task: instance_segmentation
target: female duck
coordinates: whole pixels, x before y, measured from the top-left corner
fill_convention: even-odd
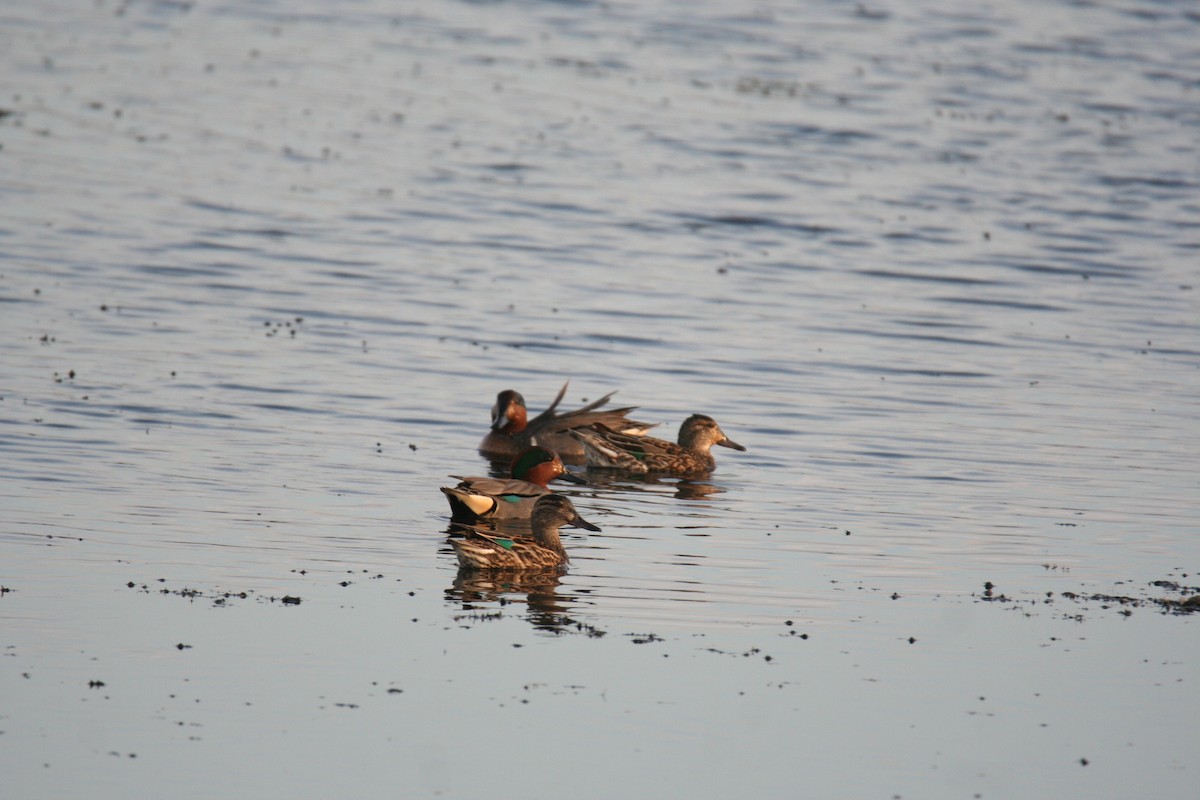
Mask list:
[[[597,423],[628,434],[638,434],[654,426],[625,418],[635,407],[598,410],[607,403],[615,392],[610,393],[578,409],[560,414],[555,410],[567,390],[569,381],[562,388],[549,408],[530,419],[523,395],[511,389],[499,393],[491,412],[491,430],[479,445],[480,452],[489,457],[512,457],[535,443],[556,450],[562,458],[577,462],[582,461],[584,454],[583,447],[568,434],[570,429]]]
[[[564,567],[570,561],[559,537],[559,528],[568,525],[598,532],[598,527],[582,518],[566,497],[554,494],[547,494],[537,499],[532,514],[532,537],[504,537],[467,526],[461,526],[466,533],[465,538],[449,540],[455,551],[461,568],[495,570],[544,570]]]
[[[548,483],[556,478],[576,483],[587,483],[584,479],[567,472],[559,456],[548,448],[536,446],[527,449],[514,459],[510,469],[511,479],[484,477],[450,476],[461,481],[456,487],[440,487],[450,505],[452,521],[474,523],[501,520],[529,520],[537,499],[550,493]]]
[[[694,413],[681,424],[677,443],[646,436],[629,436],[600,425],[569,432],[581,443],[589,467],[618,469],[635,474],[651,473],[687,477],[708,473],[715,469],[715,460],[709,450],[714,444],[745,452],[745,447],[729,439],[711,417]]]

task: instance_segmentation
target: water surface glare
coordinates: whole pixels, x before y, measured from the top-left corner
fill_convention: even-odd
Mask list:
[[[0,11],[0,773],[13,797],[233,796],[680,797],[813,797],[1186,797],[1198,782],[1189,733],[1199,712],[1197,619],[1178,604],[1200,591],[1200,302],[1200,15],[1186,5],[1013,2],[969,10],[944,3],[472,3],[45,3]],[[691,481],[603,476],[561,489],[602,532],[564,531],[572,567],[562,576],[460,575],[446,539],[445,477],[497,470],[476,452],[497,391],[515,387],[540,411],[569,377],[566,408],[612,392],[670,439],[689,413],[709,413],[747,453],[718,448],[716,472]]]

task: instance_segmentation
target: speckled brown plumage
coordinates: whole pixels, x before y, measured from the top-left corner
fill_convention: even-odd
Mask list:
[[[621,470],[635,474],[663,474],[684,477],[710,473],[715,467],[715,460],[710,451],[713,444],[744,451],[745,447],[729,439],[713,419],[705,415],[693,414],[681,424],[677,443],[646,436],[629,436],[600,424],[571,431],[571,435],[581,443],[589,467]]]
[[[508,537],[461,524],[457,526],[465,532],[464,538],[449,540],[455,551],[461,568],[497,570],[544,570],[564,567],[570,561],[558,533],[560,527],[567,525],[599,532],[598,527],[582,518],[568,499],[562,495],[548,494],[536,499],[531,518],[532,537]]]

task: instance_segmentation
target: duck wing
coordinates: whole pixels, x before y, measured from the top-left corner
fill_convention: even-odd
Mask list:
[[[511,497],[518,498],[537,497],[550,492],[537,484],[523,480],[487,477],[464,477],[452,475],[450,477],[458,479],[460,483],[456,488],[467,492],[486,495],[494,497]]]
[[[654,437],[628,434],[611,428],[603,424],[595,424],[591,427],[599,434],[601,439],[608,445],[634,455],[640,458],[648,455],[655,456],[675,456],[684,450],[676,443]]]
[[[577,409],[560,414],[556,413],[556,409],[562,400],[569,385],[569,381],[563,385],[555,399],[548,408],[530,420],[529,426],[535,429],[539,426],[548,425],[550,430],[563,431],[569,428],[591,423],[587,421],[580,421],[580,418],[588,415],[605,405],[616,392],[611,392]],[[611,415],[616,417],[623,416],[633,410],[634,406],[622,409],[611,410],[600,412],[600,416]],[[567,420],[561,424],[550,425],[551,422],[558,423]]]

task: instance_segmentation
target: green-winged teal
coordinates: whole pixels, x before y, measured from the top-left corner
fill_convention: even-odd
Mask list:
[[[628,434],[639,434],[654,426],[632,420],[626,417],[635,407],[599,410],[612,398],[614,391],[580,408],[560,414],[555,411],[568,389],[566,382],[550,407],[529,419],[525,400],[521,394],[511,389],[499,393],[491,412],[491,429],[478,448],[484,456],[504,458],[513,457],[532,445],[541,445],[555,450],[564,459],[577,463],[582,463],[584,455],[582,445],[569,435],[570,429],[597,423]]]
[[[582,518],[568,499],[562,495],[546,494],[535,501],[531,520],[533,537],[507,537],[461,524],[457,526],[465,532],[465,538],[449,540],[455,551],[461,568],[493,570],[545,570],[565,567],[569,559],[559,537],[559,528],[568,525],[599,532],[598,527]]]
[[[636,474],[661,474],[685,477],[711,472],[716,466],[710,450],[714,444],[745,452],[745,447],[729,439],[713,419],[705,415],[693,414],[681,424],[677,443],[646,436],[629,436],[602,425],[572,430],[571,434],[582,444],[589,467],[617,469]]]
[[[584,479],[567,472],[559,456],[548,448],[536,446],[525,450],[512,461],[510,470],[511,478],[449,476],[461,481],[454,487],[440,487],[450,505],[452,521],[473,523],[500,520],[529,520],[537,498],[550,493],[548,486],[550,481],[558,479],[585,484]]]

